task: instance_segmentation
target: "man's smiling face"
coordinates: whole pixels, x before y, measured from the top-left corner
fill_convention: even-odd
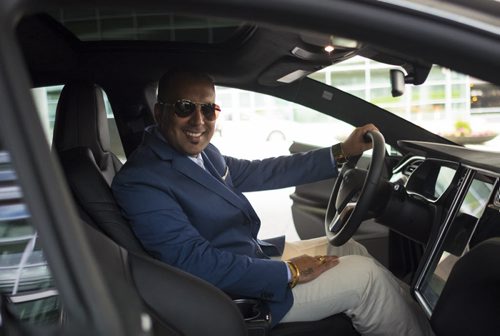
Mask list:
[[[177,101],[182,100],[188,100],[197,103],[195,111],[190,116],[184,117],[177,116],[174,111],[175,107],[171,105],[165,106],[162,109],[158,103],[155,107],[155,117],[162,133],[172,147],[184,154],[195,156],[202,152],[208,145],[214,133],[216,120],[207,120],[201,111],[200,103],[214,103],[215,97],[215,92],[213,83],[205,79],[195,78],[188,76],[176,76],[171,82],[169,91],[162,95],[162,101],[169,104],[173,104]]]

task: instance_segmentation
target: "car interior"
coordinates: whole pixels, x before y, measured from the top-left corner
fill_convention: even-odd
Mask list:
[[[235,309],[228,297],[196,278],[152,259],[139,243],[116,203],[111,192],[110,185],[115,173],[120,167],[120,162],[110,150],[108,129],[101,89],[92,83],[81,82],[66,85],[59,100],[53,146],[58,151],[61,164],[78,207],[80,216],[84,221],[103,233],[122,248],[120,254],[106,262],[112,264],[119,264],[125,262],[124,268],[147,305],[154,312],[151,316],[158,316],[158,322],[153,326],[174,325],[183,335],[202,334],[208,326],[216,334],[240,334],[242,325],[234,322],[227,326],[219,320],[219,315],[226,316],[225,310]],[[345,335],[356,334],[349,319],[342,315],[338,315],[317,322],[293,323],[282,324],[273,330],[272,335],[297,334],[297,330],[302,330],[302,334],[318,334],[331,332],[332,327]],[[204,297],[201,301],[195,301],[181,295],[176,299],[170,291],[165,297],[158,295],[164,286],[177,288],[175,292],[188,293],[190,297]],[[258,302],[237,297],[234,301],[252,316]],[[249,323],[249,332],[257,333],[267,327],[267,319],[263,312],[256,323]],[[199,314],[203,309],[204,322],[193,323],[192,311]],[[102,244],[115,245],[102,237],[97,241],[96,250],[103,252]],[[190,304],[179,306],[179,300]]]
[[[435,54],[398,41],[396,31],[392,42],[364,31],[351,31],[352,39],[336,38],[304,13],[304,23],[290,29],[290,22],[267,16],[273,13],[254,7],[255,15],[232,12],[229,5],[218,8],[175,1],[165,7],[153,1],[133,9],[110,1],[101,6],[61,1],[48,2],[46,8],[27,2],[6,13],[17,13],[14,25],[16,58],[24,72],[19,86],[28,88],[63,86],[56,108],[51,144],[47,146],[33,103],[23,98],[25,107],[17,122],[31,125],[16,136],[6,117],[0,139],[0,206],[27,203],[47,259],[54,279],[50,296],[61,296],[56,325],[23,323],[18,307],[37,298],[35,289],[24,293],[26,300],[2,290],[0,333],[29,335],[43,333],[99,334],[148,335],[359,335],[347,314],[338,314],[319,321],[283,323],[270,327],[272,317],[263,300],[230,296],[205,281],[152,258],[142,247],[113,197],[110,185],[123,163],[112,144],[106,98],[111,106],[123,152],[128,157],[140,143],[145,127],[154,123],[153,114],[158,80],[172,65],[195,66],[212,75],[217,85],[263,93],[305,106],[358,127],[371,121],[381,132],[367,135],[375,148],[367,155],[352,159],[340,167],[338,178],[296,187],[290,196],[293,222],[301,240],[326,235],[333,245],[341,245],[352,237],[365,245],[373,256],[409,287],[416,302],[427,315],[436,335],[492,335],[500,333],[500,258],[500,153],[461,146],[364,100],[307,76],[359,55],[405,71],[387,75],[395,92],[425,82],[435,61],[499,85],[498,79],[500,44],[489,41],[489,36],[470,42],[490,51],[489,55],[476,57],[474,66],[459,57],[453,58],[454,44]],[[289,153],[305,152],[318,146],[294,142]],[[10,197],[1,188],[19,188],[25,191]],[[350,36],[339,21],[328,27]],[[376,7],[364,8],[377,21]],[[336,52],[324,52],[325,42],[331,43]],[[410,20],[403,11],[397,18]],[[127,29],[129,22],[134,23],[135,30]],[[18,96],[13,88],[4,92]],[[168,29],[159,25],[168,21]]]

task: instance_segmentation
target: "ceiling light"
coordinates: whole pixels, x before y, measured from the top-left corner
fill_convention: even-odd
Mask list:
[[[324,50],[329,53],[332,53],[330,52],[334,51],[334,46],[330,45],[328,45],[324,47]]]

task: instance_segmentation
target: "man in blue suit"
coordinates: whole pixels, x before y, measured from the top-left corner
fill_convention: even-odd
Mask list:
[[[264,299],[269,304],[275,324],[281,321],[317,320],[343,311],[352,318],[354,326],[362,333],[384,335],[422,335],[427,327],[426,318],[422,319],[406,297],[400,294],[401,289],[395,279],[371,258],[360,256],[338,257],[334,255],[299,255],[301,250],[286,261],[279,259],[285,245],[284,239],[269,243],[256,239],[261,224],[258,216],[242,192],[281,188],[312,182],[332,177],[337,174],[335,155],[331,147],[291,156],[252,161],[238,159],[222,155],[210,141],[214,133],[216,120],[220,109],[215,103],[214,83],[207,74],[187,70],[175,70],[163,76],[159,83],[158,98],[154,113],[157,124],[146,129],[143,142],[131,156],[113,181],[112,188],[117,201],[130,222],[135,233],[147,251],[156,258],[206,280],[231,295]],[[367,131],[377,129],[372,124],[354,130],[336,153],[347,156],[360,154],[371,146],[363,141],[363,136]],[[321,250],[327,252],[325,239]],[[386,308],[390,299],[391,309]]]

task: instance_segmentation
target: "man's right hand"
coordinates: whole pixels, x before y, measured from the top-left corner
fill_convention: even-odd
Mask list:
[[[291,258],[289,261],[296,265],[300,272],[300,274],[297,284],[305,283],[315,279],[324,272],[335,266],[339,263],[339,256],[316,256],[302,255],[297,257]]]

